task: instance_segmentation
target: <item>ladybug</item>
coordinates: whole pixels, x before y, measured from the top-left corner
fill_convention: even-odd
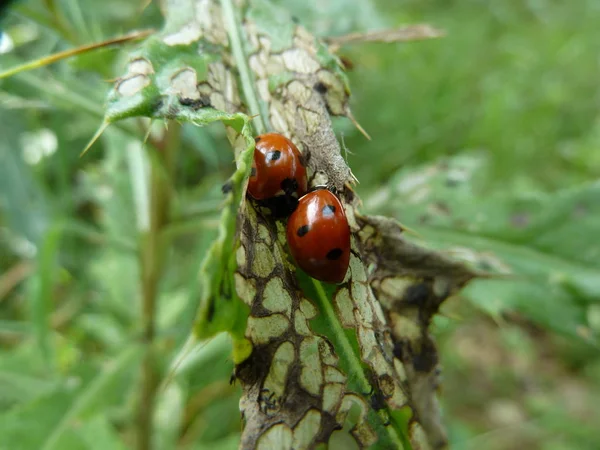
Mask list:
[[[327,189],[320,189],[311,192],[300,198],[297,208],[289,217],[286,231],[287,241],[292,255],[298,266],[309,275],[318,280],[330,283],[341,283],[345,277],[349,265],[350,253],[350,228],[342,205],[338,198]]]
[[[276,133],[267,133],[255,137],[256,144],[251,172],[248,185],[248,192],[250,196],[257,200],[266,202],[266,206],[284,207],[284,211],[280,211],[281,215],[288,215],[296,206],[299,198],[307,192],[307,175],[302,155],[295,145],[283,135]]]

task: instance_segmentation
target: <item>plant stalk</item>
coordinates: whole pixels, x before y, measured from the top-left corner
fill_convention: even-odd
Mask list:
[[[255,86],[253,75],[248,63],[248,58],[245,52],[241,35],[242,31],[239,25],[240,21],[236,17],[235,9],[231,0],[220,0],[223,12],[223,17],[229,38],[233,56],[240,75],[240,80],[244,97],[251,115],[256,117],[258,120],[252,122],[257,134],[262,134],[266,132],[269,127],[269,121],[265,109],[260,107],[260,101]]]
[[[180,124],[170,123],[168,129],[159,144],[157,150],[151,150],[150,159],[148,220],[147,229],[140,229],[140,255],[142,303],[142,341],[144,348],[144,356],[141,367],[141,376],[139,400],[137,415],[137,450],[152,450],[153,419],[155,400],[161,377],[157,365],[157,360],[154,347],[156,306],[160,283],[164,266],[164,229],[168,226],[172,194],[172,184],[175,162],[175,156],[180,143]]]

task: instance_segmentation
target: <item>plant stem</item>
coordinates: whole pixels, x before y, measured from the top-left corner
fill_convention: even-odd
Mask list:
[[[245,53],[242,40],[240,35],[239,22],[236,17],[234,7],[233,9],[232,0],[221,0],[221,4],[223,11],[223,16],[229,39],[233,56],[240,75],[243,93],[251,115],[257,116],[258,120],[254,121],[253,124],[258,134],[262,134],[267,130],[269,122],[264,110],[260,105],[256,90],[252,73],[249,67],[247,55]]]
[[[95,43],[85,45],[59,52],[22,64],[13,67],[0,73],[0,79],[7,78],[19,73],[38,68],[43,67],[70,57],[86,53],[96,49],[126,42],[131,40],[144,38],[151,34],[154,30],[143,30],[119,37]]]
[[[157,151],[153,151],[150,156],[149,194],[148,221],[140,220],[140,256],[142,303],[142,342],[144,346],[144,357],[142,361],[140,391],[137,419],[137,450],[151,450],[153,429],[152,423],[156,393],[160,380],[154,347],[156,302],[164,263],[164,245],[163,232],[169,221],[169,217],[175,156],[180,143],[180,124],[170,123]]]

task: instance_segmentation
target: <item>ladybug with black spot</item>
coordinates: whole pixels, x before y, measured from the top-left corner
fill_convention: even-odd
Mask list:
[[[294,210],[300,197],[307,192],[307,175],[302,155],[295,145],[283,135],[276,133],[265,133],[254,138],[256,143],[252,167],[248,185],[248,194],[255,199],[261,201],[265,206],[270,207],[277,216],[286,216]]]
[[[349,265],[351,244],[350,239],[350,228],[341,202],[334,194],[325,188],[319,188],[300,198],[297,208],[289,217],[286,232],[287,240],[291,254],[299,267],[310,276],[318,280],[330,283],[340,283],[344,280]]]

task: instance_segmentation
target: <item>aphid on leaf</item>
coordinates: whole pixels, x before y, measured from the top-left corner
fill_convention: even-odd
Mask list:
[[[287,228],[287,240],[292,256],[300,268],[312,277],[318,280],[330,283],[341,283],[344,279],[349,266],[350,252],[350,228],[342,205],[338,198],[327,189],[320,189],[311,192],[300,198],[298,206],[288,219]]]

